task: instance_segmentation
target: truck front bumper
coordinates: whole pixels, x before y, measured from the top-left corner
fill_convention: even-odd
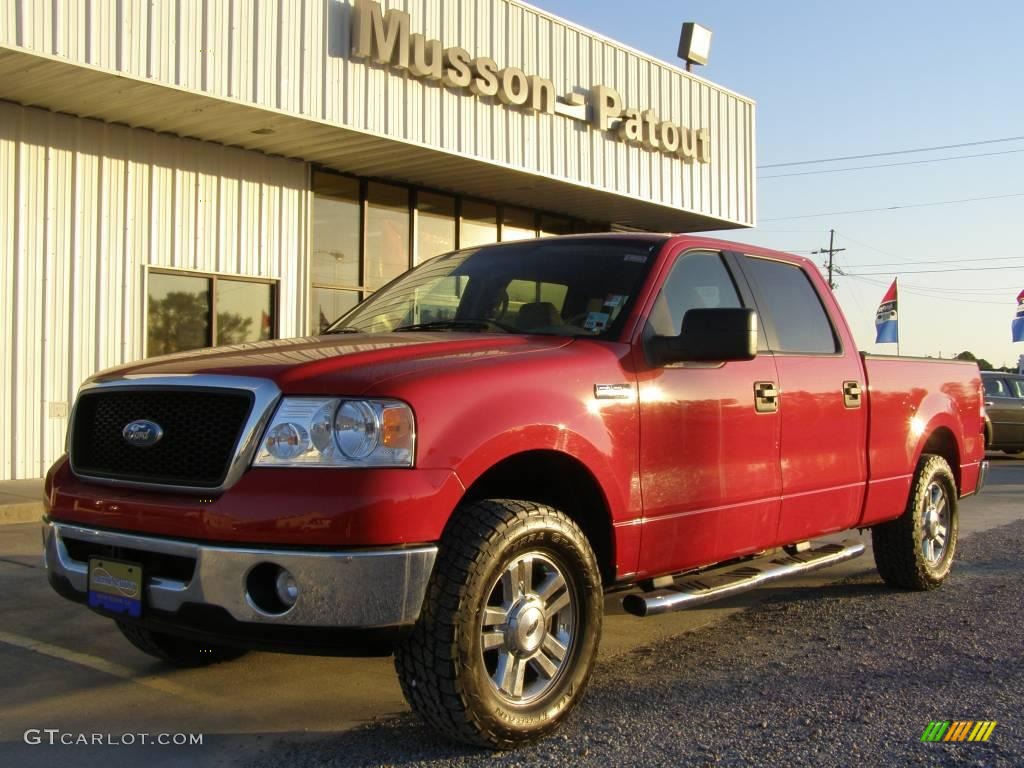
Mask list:
[[[49,521],[43,527],[45,562],[52,584],[65,596],[85,602],[90,556],[134,562],[142,566],[145,586],[143,617],[149,610],[167,618],[194,606],[224,610],[236,622],[266,626],[353,629],[389,628],[411,625],[418,618],[438,548],[428,545],[385,549],[317,550],[229,547],[130,534]],[[275,576],[285,570],[291,575],[298,592],[290,608],[274,600]]]

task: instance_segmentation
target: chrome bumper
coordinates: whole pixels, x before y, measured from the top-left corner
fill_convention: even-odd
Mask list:
[[[986,460],[983,460],[980,465],[979,475],[975,492],[976,494],[981,493],[986,484],[990,466],[990,462]]]
[[[224,547],[99,530],[53,522],[43,524],[45,564],[53,576],[62,577],[84,598],[87,591],[88,563],[71,558],[65,542],[69,540],[191,559],[196,563],[192,577],[187,582],[147,575],[145,607],[174,614],[186,603],[224,608],[236,621],[309,627],[355,628],[391,627],[414,623],[418,618],[437,551],[433,545],[389,550],[358,550],[327,552]],[[294,606],[281,613],[269,613],[256,607],[248,593],[247,581],[253,568],[266,562],[289,570],[300,590]]]

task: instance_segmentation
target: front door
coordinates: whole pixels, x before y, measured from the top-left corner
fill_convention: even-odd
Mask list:
[[[780,420],[768,397],[761,398],[762,408],[757,408],[756,385],[760,384],[762,395],[778,380],[772,354],[763,354],[753,360],[721,364],[685,363],[656,367],[640,354],[637,366],[641,421],[640,470],[644,510],[641,561],[647,574],[677,571],[755,552],[771,543],[777,529],[780,490],[779,451]],[[643,336],[678,336],[687,309],[747,306],[721,254],[709,251],[693,251],[678,256],[652,310]]]

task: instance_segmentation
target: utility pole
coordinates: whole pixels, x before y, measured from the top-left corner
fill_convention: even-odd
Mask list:
[[[827,264],[823,265],[828,269],[828,284],[833,291],[837,286],[833,279],[833,273],[839,270],[834,267],[833,260],[834,254],[847,250],[844,248],[834,248],[834,236],[835,232],[832,228],[830,231],[830,244],[828,249],[820,249],[812,252],[812,255],[824,254],[827,253],[829,258]]]

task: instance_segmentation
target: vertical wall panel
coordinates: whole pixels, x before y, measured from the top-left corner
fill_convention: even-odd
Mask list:
[[[69,405],[80,382],[100,369],[139,358],[144,354],[146,265],[263,277],[281,280],[280,331],[285,336],[300,334],[305,328],[303,266],[306,242],[308,180],[306,164],[235,149],[86,120],[0,102],[0,287],[0,425],[0,480],[41,476],[62,451],[67,421],[59,416],[61,404]]]

